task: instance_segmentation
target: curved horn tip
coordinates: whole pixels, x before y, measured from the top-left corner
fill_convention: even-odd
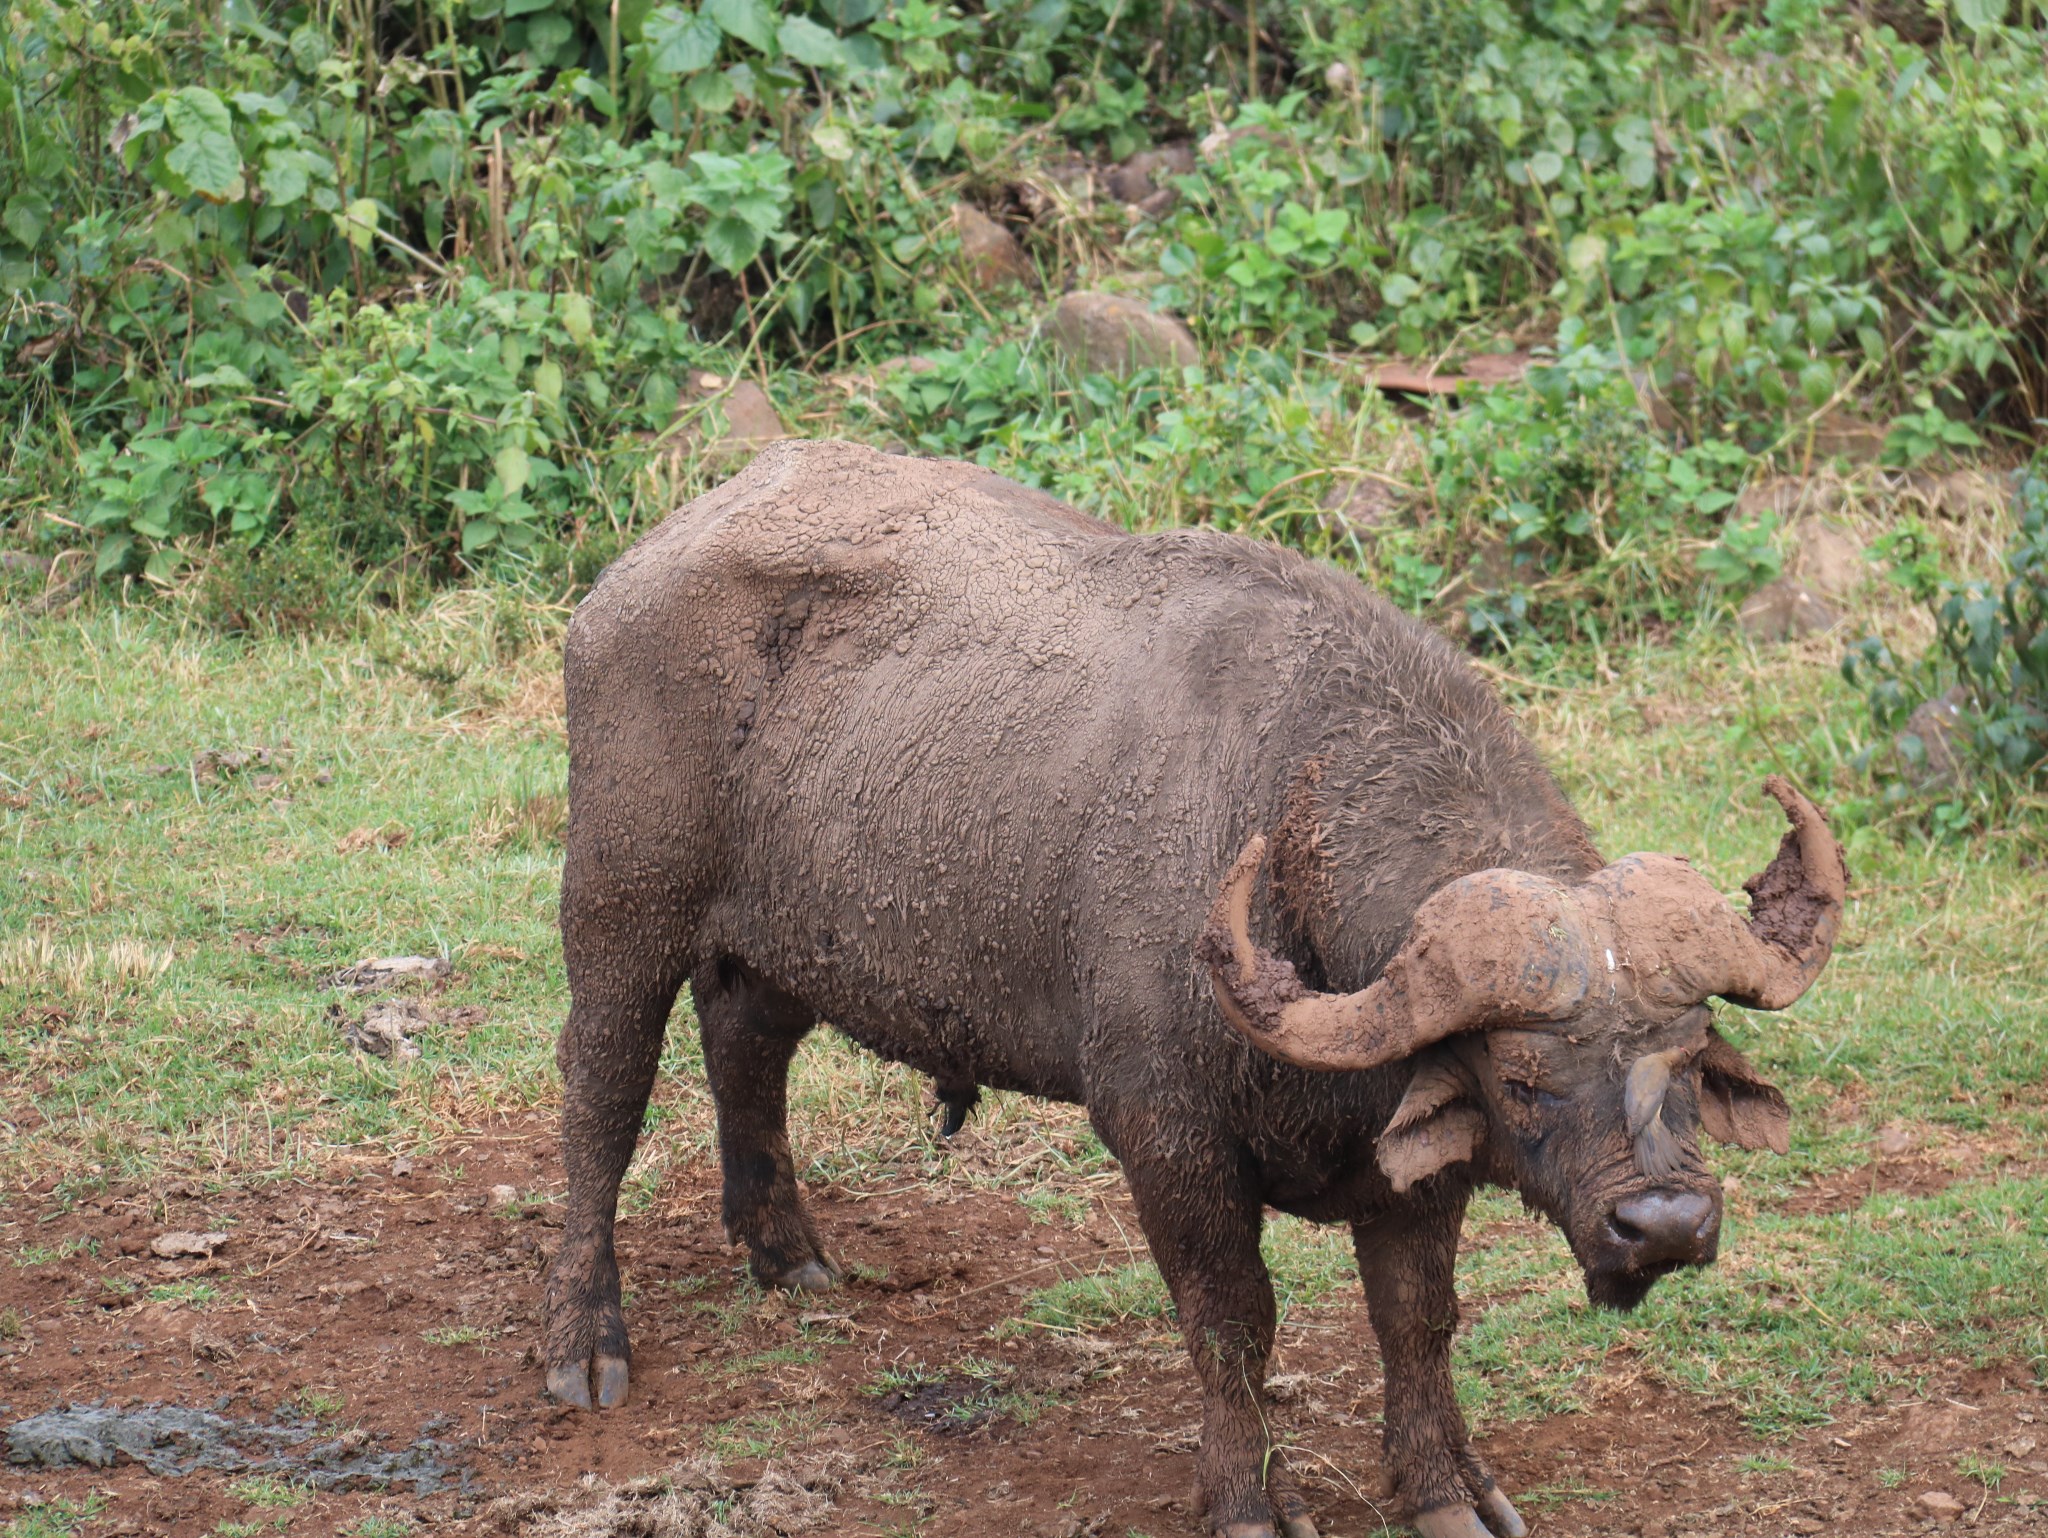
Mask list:
[[[1226,940],[1241,977],[1251,977],[1257,969],[1257,956],[1249,935],[1249,917],[1252,894],[1268,846],[1264,835],[1255,833],[1248,840],[1232,864],[1219,889],[1208,916],[1207,929]]]
[[[1826,820],[1813,802],[1793,786],[1787,778],[1776,773],[1766,777],[1763,783],[1764,792],[1779,803],[1791,823],[1802,827],[1814,819]]]
[[[1846,864],[1825,812],[1781,775],[1773,774],[1765,778],[1762,789],[1782,807],[1796,837],[1808,881],[1838,901],[1846,892]]]

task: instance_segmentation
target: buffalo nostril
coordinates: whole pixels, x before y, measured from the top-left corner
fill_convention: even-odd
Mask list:
[[[1706,1258],[1717,1236],[1719,1215],[1712,1197],[1695,1193],[1654,1191],[1620,1202],[1608,1218],[1614,1238],[1632,1252],[1631,1263],[1637,1267],[1668,1262],[1685,1262]]]
[[[1613,1237],[1621,1243],[1632,1247],[1644,1241],[1645,1234],[1638,1226],[1622,1217],[1618,1210],[1608,1218],[1608,1226]]]

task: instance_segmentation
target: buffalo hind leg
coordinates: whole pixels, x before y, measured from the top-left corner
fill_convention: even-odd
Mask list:
[[[618,1187],[632,1157],[658,1065],[667,1018],[680,981],[636,976],[630,966],[577,965],[588,959],[570,945],[572,1003],[556,1056],[564,1079],[561,1149],[568,1185],[563,1235],[547,1280],[545,1355],[548,1391],[560,1401],[583,1408],[617,1406],[626,1398],[630,1356],[614,1246]]]
[[[796,999],[755,976],[728,958],[694,973],[690,985],[700,1025],[707,1075],[715,1101],[723,1182],[723,1218],[728,1240],[748,1247],[752,1274],[763,1284],[804,1291],[823,1291],[839,1280],[839,1268],[825,1253],[798,1191],[787,1132],[786,1091],[789,1064],[801,1040],[816,1023],[816,1015]]]
[[[1219,1538],[1316,1538],[1317,1531],[1273,1441],[1266,1415],[1264,1381],[1276,1327],[1275,1298],[1259,1244],[1262,1204],[1249,1169],[1221,1150],[1211,1159],[1181,1151],[1175,1159],[1127,1163],[1127,1173],[1148,1245],[1173,1297],[1184,1338],[1203,1390],[1203,1431],[1198,1463],[1199,1494],[1211,1532]],[[1121,1142],[1135,1154],[1144,1143],[1135,1138],[1105,1141]]]
[[[1372,1323],[1380,1345],[1384,1380],[1384,1438],[1386,1463],[1396,1497],[1403,1501],[1421,1538],[1524,1538],[1526,1526],[1473,1449],[1456,1397],[1450,1366],[1451,1346],[1460,1313],[1454,1283],[1454,1262],[1464,1206],[1462,1197],[1430,1211],[1388,1213],[1354,1225],[1354,1239]]]

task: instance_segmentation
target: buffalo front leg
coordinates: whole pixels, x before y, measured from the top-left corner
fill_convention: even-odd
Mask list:
[[[545,1350],[548,1391],[557,1399],[577,1407],[616,1407],[626,1398],[630,1357],[615,1249],[616,1206],[620,1182],[633,1155],[658,1063],[666,1022],[678,985],[651,980],[631,987],[624,972],[595,973],[575,965],[572,952],[572,1004],[556,1056],[564,1079],[561,1149],[568,1185],[563,1237],[548,1275]]]
[[[1275,1298],[1259,1244],[1262,1204],[1249,1170],[1221,1150],[1210,1160],[1183,1149],[1154,1162],[1137,1155],[1138,1140],[1122,1139],[1135,1156],[1126,1169],[1148,1245],[1174,1300],[1184,1339],[1201,1384],[1204,1412],[1198,1471],[1199,1495],[1212,1534],[1225,1538],[1316,1538],[1316,1527],[1286,1471],[1267,1420],[1264,1383],[1276,1327]]]
[[[690,983],[700,1025],[707,1074],[715,1102],[723,1183],[723,1218],[728,1241],[746,1245],[753,1274],[762,1284],[803,1291],[824,1291],[839,1279],[839,1268],[826,1254],[799,1195],[787,1130],[787,1079],[790,1060],[817,1017],[799,1001],[727,959],[697,971]]]
[[[1354,1239],[1371,1318],[1383,1360],[1385,1457],[1396,1497],[1404,1503],[1421,1538],[1523,1538],[1527,1527],[1473,1450],[1455,1394],[1449,1356],[1460,1312],[1454,1286],[1454,1262],[1465,1202],[1462,1195],[1433,1209],[1385,1214],[1354,1225]]]

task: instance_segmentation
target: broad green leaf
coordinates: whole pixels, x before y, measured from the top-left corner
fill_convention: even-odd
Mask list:
[[[1564,162],[1561,156],[1550,150],[1541,150],[1532,155],[1527,162],[1530,179],[1537,184],[1546,185],[1557,180],[1564,168]]]
[[[209,134],[232,137],[232,121],[228,107],[213,90],[197,86],[180,88],[164,101],[165,122],[174,135],[182,141],[191,141]]]
[[[551,360],[545,360],[535,367],[533,382],[535,393],[550,404],[559,404],[565,382],[563,371],[559,365]]]
[[[550,9],[554,0],[504,0],[500,14],[508,20],[516,17]]]
[[[844,51],[836,35],[803,16],[792,15],[783,19],[777,34],[783,53],[798,62],[814,68],[827,69],[843,65],[846,61]]]
[[[1653,153],[1644,149],[1628,149],[1620,156],[1619,167],[1622,177],[1630,186],[1639,190],[1649,188],[1656,181],[1656,161]]]
[[[829,123],[815,126],[811,132],[812,142],[825,158],[837,162],[843,162],[851,159],[854,153],[854,145],[851,136],[845,127]]]
[[[705,0],[704,10],[726,34],[747,43],[761,52],[774,56],[776,48],[775,15],[764,0]]]
[[[526,50],[540,62],[565,63],[564,49],[571,49],[574,33],[573,22],[567,17],[555,12],[543,12],[530,17],[526,24]]]
[[[570,292],[560,295],[557,301],[558,314],[564,330],[569,337],[580,345],[589,343],[593,334],[593,319],[589,299],[581,293]]]
[[[506,497],[516,499],[528,484],[530,473],[530,461],[525,451],[516,444],[507,444],[499,449],[493,461],[495,470]]]
[[[499,526],[490,519],[479,518],[468,521],[463,526],[461,538],[461,550],[467,554],[486,547],[496,539],[499,533]]]
[[[2007,10],[2007,0],[1956,0],[1956,15],[1973,33],[2003,23]]]
[[[307,193],[309,182],[300,151],[271,152],[265,156],[259,182],[267,201],[273,204],[290,204],[300,201]]]
[[[287,45],[293,62],[301,72],[307,75],[313,74],[319,65],[331,57],[334,51],[332,39],[326,31],[310,23],[300,25],[290,35]]]
[[[214,201],[226,201],[238,197],[242,191],[241,162],[240,155],[231,137],[223,133],[204,133],[173,146],[166,160],[167,169],[190,190]]]
[[[671,6],[663,6],[651,13],[645,23],[643,35],[649,50],[647,57],[650,71],[659,76],[689,75],[708,68],[717,58],[724,36],[717,24],[706,16]]]
[[[706,71],[691,78],[685,89],[689,101],[698,111],[712,115],[719,115],[730,111],[738,97],[732,79],[724,72]]]
[[[373,244],[380,217],[379,205],[373,200],[365,198],[352,201],[336,219],[346,238],[358,251],[367,251]]]
[[[133,537],[124,531],[111,534],[100,543],[95,561],[95,577],[104,577],[125,566],[133,548]]]
[[[763,236],[754,226],[743,219],[730,215],[722,215],[708,224],[703,237],[703,249],[718,266],[731,273],[739,273],[757,256],[763,246]]]
[[[35,248],[47,226],[51,210],[50,200],[40,192],[26,191],[17,194],[7,202],[4,212],[0,212],[0,224],[24,247]]]
[[[1570,240],[1567,249],[1567,262],[1573,272],[1582,277],[1590,276],[1599,270],[1607,256],[1607,242],[1599,234],[1581,233]]]

